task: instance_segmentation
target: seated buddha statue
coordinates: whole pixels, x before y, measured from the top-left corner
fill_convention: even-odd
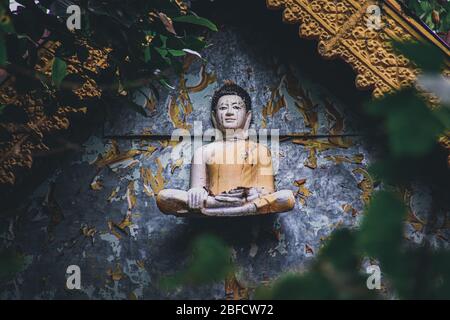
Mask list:
[[[156,201],[158,207],[163,213],[179,216],[242,216],[262,214],[278,213],[292,210],[295,204],[295,199],[291,190],[275,190],[272,159],[269,149],[263,144],[250,140],[248,136],[248,131],[251,121],[251,100],[249,94],[241,87],[231,82],[227,83],[214,93],[211,106],[213,126],[222,133],[221,138],[203,146],[194,151],[191,169],[190,187],[188,191],[173,189],[163,189],[157,195]]]

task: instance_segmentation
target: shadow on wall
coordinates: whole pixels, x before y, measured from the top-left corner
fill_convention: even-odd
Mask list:
[[[200,15],[208,18],[215,22],[220,30],[222,25],[239,28],[249,45],[254,44],[258,46],[263,42],[270,53],[282,61],[290,61],[294,57],[299,68],[303,70],[308,78],[325,87],[350,107],[354,107],[356,111],[361,111],[361,106],[364,101],[370,98],[370,92],[358,90],[355,86],[355,79],[356,75],[350,66],[341,60],[326,60],[319,55],[317,49],[318,44],[316,40],[301,39],[298,35],[299,24],[294,25],[282,23],[282,10],[269,10],[266,6],[266,0],[248,0],[244,1],[232,0],[217,0],[213,1],[192,1],[192,10]]]

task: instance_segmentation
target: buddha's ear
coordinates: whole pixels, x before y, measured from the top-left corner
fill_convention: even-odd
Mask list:
[[[220,130],[220,126],[219,128],[217,121],[216,114],[213,110],[211,113],[211,118],[214,128],[215,128]]]
[[[246,115],[246,118],[243,130],[246,131],[250,128],[252,116],[252,112],[249,110]]]

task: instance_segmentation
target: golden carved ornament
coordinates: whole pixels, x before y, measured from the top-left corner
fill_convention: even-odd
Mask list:
[[[405,57],[395,52],[390,44],[391,40],[428,42],[438,47],[444,54],[446,58],[444,69],[441,73],[446,77],[450,77],[450,48],[435,35],[421,24],[403,12],[401,5],[395,0],[376,1],[372,0],[266,0],[267,8],[272,9],[283,9],[282,17],[284,22],[292,24],[299,24],[299,37],[318,40],[318,53],[326,59],[341,58],[353,68],[357,75],[355,82],[358,89],[372,90],[373,97],[378,98],[388,93],[404,87],[415,85],[416,79],[421,71]],[[381,28],[377,30],[368,26],[369,17],[371,6],[376,5],[380,6],[382,2]],[[429,102],[432,107],[439,104],[439,99],[432,94],[426,92],[418,87],[418,89]],[[438,140],[450,152],[449,135],[445,135]],[[450,154],[447,162],[450,168]]]
[[[70,114],[86,111],[86,108],[77,109],[70,106],[59,106],[53,114],[49,115],[44,112],[44,107],[49,101],[41,91],[33,90],[26,93],[17,93],[14,77],[8,77],[0,86],[0,105],[13,105],[24,110],[29,120],[26,124],[6,123],[0,124],[0,129],[11,136],[7,141],[0,141],[0,184],[14,184],[17,171],[20,167],[31,168],[34,152],[49,150],[43,141],[46,136],[60,130],[68,128]],[[107,67],[107,55],[110,49],[94,49],[84,44],[80,44],[88,49],[89,55],[87,61],[81,64],[76,56],[67,59],[67,70],[69,74],[79,74],[83,80],[82,85],[73,92],[81,99],[100,97],[101,90],[89,75]],[[46,42],[38,52],[38,61],[35,66],[35,70],[49,78],[51,77],[51,70],[55,51],[60,44],[55,42]]]
[[[325,59],[340,58],[352,66],[356,73],[356,86],[360,89],[371,89],[374,97],[380,97],[387,93],[404,87],[413,85],[420,71],[407,58],[394,52],[389,40],[405,40],[428,41],[436,45],[449,57],[450,51],[446,45],[441,42],[430,32],[417,22],[403,13],[401,6],[396,1],[388,0],[383,2],[380,29],[376,30],[368,25],[370,10],[372,5],[379,5],[380,1],[368,0],[265,0],[269,9],[283,9],[283,22],[294,24],[300,23],[299,36],[303,38],[319,40],[318,51]],[[447,59],[447,70],[450,68]]]

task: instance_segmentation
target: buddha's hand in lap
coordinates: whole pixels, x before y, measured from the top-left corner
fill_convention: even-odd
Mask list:
[[[224,203],[224,206],[239,206],[252,201],[259,197],[262,193],[261,189],[255,188],[238,188],[232,190],[228,192],[224,192],[214,197],[216,201]]]
[[[194,210],[196,209],[200,209],[204,207],[204,204],[208,197],[208,193],[204,188],[200,187],[196,187],[188,190],[188,199],[187,204],[189,208]]]

